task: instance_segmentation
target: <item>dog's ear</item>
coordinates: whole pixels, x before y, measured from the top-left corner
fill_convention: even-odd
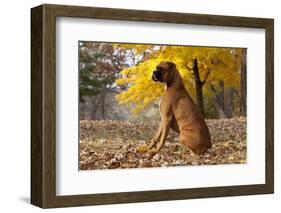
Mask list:
[[[172,62],[167,62],[168,65],[170,70],[176,68],[176,65]]]

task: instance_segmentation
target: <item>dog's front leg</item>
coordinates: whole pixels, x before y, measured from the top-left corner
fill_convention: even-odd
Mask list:
[[[162,123],[161,121],[162,125],[162,129],[160,141],[157,145],[155,151],[156,153],[159,152],[159,151],[163,146],[168,135],[170,127],[172,121],[172,117],[168,117],[170,118],[163,119]]]
[[[159,125],[159,127],[156,133],[153,138],[150,142],[150,143],[147,148],[150,149],[151,149],[156,145],[160,138],[162,131],[162,120]]]

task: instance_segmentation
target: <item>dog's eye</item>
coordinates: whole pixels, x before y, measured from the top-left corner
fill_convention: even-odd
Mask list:
[[[162,69],[162,67],[157,66],[156,69],[161,71]]]

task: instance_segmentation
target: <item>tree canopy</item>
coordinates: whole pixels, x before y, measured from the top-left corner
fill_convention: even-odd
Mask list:
[[[116,44],[117,47],[123,49],[128,50],[133,52],[135,57],[135,63],[121,71],[121,76],[116,81],[117,85],[122,85],[129,88],[116,96],[120,104],[125,104],[129,106],[133,113],[137,114],[156,100],[164,93],[164,85],[159,83],[153,82],[151,78],[153,70],[162,61],[170,61],[176,64],[176,66],[182,77],[186,88],[189,92],[196,100],[197,104],[201,101],[195,98],[200,92],[206,97],[214,96],[214,93],[219,92],[223,81],[224,88],[231,88],[238,89],[240,85],[241,57],[242,49],[236,48],[215,48],[205,47],[183,46],[138,45],[130,44]],[[196,83],[200,83],[202,91],[201,91],[196,87]],[[197,74],[196,71],[195,66],[197,66]]]

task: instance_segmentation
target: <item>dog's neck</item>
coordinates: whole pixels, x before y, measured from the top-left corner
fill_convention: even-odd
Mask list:
[[[184,85],[183,81],[178,71],[176,70],[175,70],[172,76],[170,81],[165,84],[165,90],[166,90],[171,87],[175,88],[176,89],[186,88],[184,86]]]

